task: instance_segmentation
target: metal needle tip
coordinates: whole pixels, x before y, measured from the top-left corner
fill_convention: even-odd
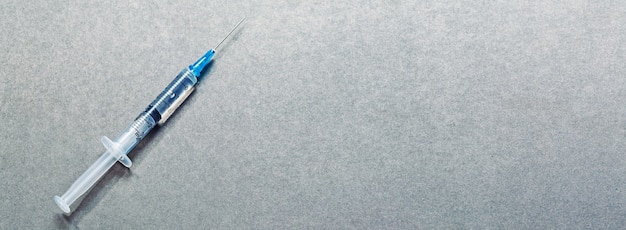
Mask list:
[[[247,15],[244,15],[244,16],[235,26],[215,47],[214,50],[215,50],[230,36],[238,27],[247,17]]]

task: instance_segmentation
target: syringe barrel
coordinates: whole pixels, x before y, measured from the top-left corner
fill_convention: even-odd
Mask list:
[[[160,94],[146,109],[144,113],[149,115],[159,124],[163,124],[189,95],[193,90],[199,78],[188,68],[184,68],[177,76]]]
[[[187,68],[185,68],[170,83],[144,111],[115,139],[115,142],[119,144],[122,150],[127,150],[122,154],[127,154],[135,146],[153,129],[156,124],[163,124],[192,92],[197,81],[197,77]]]
[[[64,212],[70,213],[74,207],[78,206],[81,197],[114,165],[114,163],[124,157],[154,128],[156,124],[163,124],[192,92],[198,79],[189,68],[184,68],[176,77],[142,113],[112,142],[103,136],[103,143],[107,147],[107,151],[79,177],[65,193],[61,197],[55,196],[55,201]],[[130,167],[130,160],[127,162],[122,161],[125,165]]]

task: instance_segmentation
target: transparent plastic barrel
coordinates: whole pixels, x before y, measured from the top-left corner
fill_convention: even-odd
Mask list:
[[[116,161],[120,161],[125,166],[130,167],[132,163],[127,155],[157,124],[163,124],[192,92],[197,81],[197,77],[188,69],[184,69],[177,76],[141,114],[113,141],[106,137],[102,137],[102,142],[107,149],[100,157],[97,161],[90,166],[70,187],[62,196],[55,196],[54,199],[58,206],[66,213],[71,213],[76,206],[80,203],[80,199],[93,185],[97,183],[104,174],[114,165]]]

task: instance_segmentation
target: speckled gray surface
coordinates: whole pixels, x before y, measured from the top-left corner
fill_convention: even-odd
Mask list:
[[[1,1],[0,6],[0,144],[0,228],[49,229],[56,228],[159,229],[198,228],[233,229],[370,228],[404,229],[423,228],[626,228],[626,56],[626,5],[618,1],[448,1],[300,1],[192,1],[186,2],[150,1],[104,1],[87,3],[80,1]],[[115,136],[141,111],[179,71],[215,44],[244,13],[249,16],[242,29],[228,42],[192,96],[166,124],[156,130],[130,155],[135,164],[130,170],[116,164],[72,216],[63,216],[51,197],[62,193],[103,151],[99,136]]]

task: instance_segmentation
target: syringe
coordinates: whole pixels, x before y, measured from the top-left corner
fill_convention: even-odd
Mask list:
[[[101,137],[101,141],[107,149],[96,162],[91,165],[71,186],[62,196],[54,196],[54,200],[59,207],[66,213],[71,213],[76,206],[80,203],[80,198],[114,165],[117,160],[127,167],[131,167],[132,163],[127,155],[157,124],[162,125],[193,91],[201,74],[213,57],[217,48],[229,37],[246,18],[245,15],[219,44],[208,51],[199,59],[193,64],[181,71],[174,79],[144,111],[114,140],[111,140],[105,136]]]

